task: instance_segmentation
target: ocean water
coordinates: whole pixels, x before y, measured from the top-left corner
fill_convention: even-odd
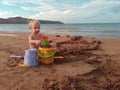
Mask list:
[[[87,24],[82,23],[80,24],[41,24],[41,30],[40,28],[41,33],[49,34],[53,34],[68,35],[74,35],[89,36],[101,38],[120,38],[120,23],[87,23]],[[30,30],[28,28],[28,24],[0,24],[0,31],[15,32],[30,32]]]

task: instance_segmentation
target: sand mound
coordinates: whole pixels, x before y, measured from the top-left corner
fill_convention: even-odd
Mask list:
[[[71,40],[68,40],[56,43],[56,45],[58,49],[58,53],[59,55],[74,54],[81,54],[79,53],[85,51],[88,50],[86,51],[91,50],[97,50],[99,47],[101,42],[99,42],[101,41],[96,39],[86,40],[81,38],[83,37],[79,36],[78,36],[71,37]]]
[[[119,67],[120,68],[119,64],[117,64],[117,63],[110,60],[109,59],[106,63],[102,63],[99,67],[92,71],[88,73],[81,75],[77,74],[79,75],[73,76],[64,76],[62,80],[60,81],[59,81],[55,79],[45,79],[43,84],[43,88],[46,90],[91,90],[89,89],[94,90],[104,90],[102,89],[109,90],[115,90],[113,89],[119,90],[120,88],[120,71]]]

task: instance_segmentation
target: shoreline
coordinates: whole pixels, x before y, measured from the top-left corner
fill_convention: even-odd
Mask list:
[[[54,34],[67,35],[65,34],[72,35],[80,35],[86,37],[86,36],[90,37],[103,38],[120,38],[119,31],[120,33],[120,25],[118,24],[110,24],[106,25],[96,24],[91,25],[87,24],[83,25],[85,24],[82,25],[78,24],[71,24],[73,25],[67,24],[60,25],[54,24],[55,25],[51,24],[50,25],[46,24],[48,25],[41,25],[41,32],[44,34],[50,34],[48,33]],[[13,25],[9,24],[11,25],[0,25],[1,27],[0,26],[0,31],[21,32],[29,32],[28,27],[29,26],[25,24],[21,25],[22,24]]]
[[[4,31],[0,31],[0,36],[4,36],[6,35],[7,36],[12,35],[10,36],[14,35],[19,36],[19,34],[30,34],[30,32],[10,32]],[[119,40],[120,38],[118,37],[119,38],[115,37],[102,37],[88,36],[87,35],[82,37],[95,38],[97,38],[102,40],[105,39],[114,39],[112,40],[117,39]],[[66,36],[69,34],[47,34],[43,33],[41,34],[49,35],[53,35],[54,36],[55,35]],[[81,36],[83,35],[68,35],[70,36]],[[2,34],[3,34],[4,35],[2,35]]]

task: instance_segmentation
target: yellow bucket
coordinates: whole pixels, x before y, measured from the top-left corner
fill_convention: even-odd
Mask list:
[[[45,64],[49,64],[54,62],[54,57],[57,50],[56,48],[40,48],[39,46],[38,51],[38,57],[42,58],[40,60],[40,62]]]

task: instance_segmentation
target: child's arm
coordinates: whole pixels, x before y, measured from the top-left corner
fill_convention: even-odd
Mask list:
[[[34,43],[32,44],[40,45],[41,44],[41,40],[34,40],[30,35],[29,37],[28,40],[29,38],[29,43]]]

